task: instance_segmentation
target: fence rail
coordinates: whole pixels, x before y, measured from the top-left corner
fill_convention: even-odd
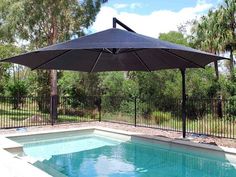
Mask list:
[[[62,97],[58,98],[58,104],[56,109],[57,117],[53,119],[50,113],[50,99],[46,98],[32,97],[20,98],[0,97],[0,128],[10,128],[47,125],[54,124],[89,121],[104,121],[122,123],[138,126],[142,126],[175,131],[182,131],[181,104],[181,99],[154,98],[146,99],[139,97],[135,98],[131,97],[87,96],[82,98]],[[208,99],[196,99],[188,98],[186,103],[187,123],[186,125],[188,133],[195,135],[208,135],[236,139],[236,100]]]

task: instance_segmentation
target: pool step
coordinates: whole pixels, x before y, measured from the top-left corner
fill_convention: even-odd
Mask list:
[[[45,164],[39,161],[36,161],[33,165],[49,174],[53,176],[54,177],[67,177],[67,176],[56,170],[52,168],[48,165]]]
[[[0,137],[0,148],[5,150],[13,154],[18,155],[22,155],[23,153],[23,146],[20,144],[5,137]]]

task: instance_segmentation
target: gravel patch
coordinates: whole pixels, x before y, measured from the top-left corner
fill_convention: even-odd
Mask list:
[[[182,138],[182,133],[180,132],[169,131],[143,127],[135,127],[131,125],[122,124],[105,122],[86,122],[82,123],[64,124],[63,124],[51,126],[52,125],[39,126],[22,128],[18,129],[0,129],[0,135],[15,133],[28,132],[34,132],[48,130],[55,130],[66,129],[84,127],[93,126],[97,126],[119,130],[141,133],[145,135],[152,136],[167,137],[173,139],[177,139]],[[187,137],[190,141],[197,143],[211,144],[212,145],[228,147],[236,148],[236,139],[231,139],[221,138],[206,136],[191,136],[191,134],[188,134]]]

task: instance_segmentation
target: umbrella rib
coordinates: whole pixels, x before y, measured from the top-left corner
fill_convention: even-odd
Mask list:
[[[97,57],[94,63],[92,69],[91,67],[90,73],[93,72],[93,71],[95,68],[103,52],[103,50],[101,50],[101,51]]]
[[[73,50],[67,50],[62,53],[58,55],[57,55],[54,57],[48,60],[33,68],[30,70],[34,70],[37,69],[42,66],[50,62],[63,55]]]
[[[115,54],[119,54],[119,53],[121,50],[121,48],[119,48],[116,52]]]
[[[105,50],[112,54],[112,51],[110,49],[106,48],[105,49]]]
[[[205,69],[205,67],[194,62],[189,60],[174,53],[168,50],[160,49],[163,51],[176,57],[184,61],[194,65],[201,68]]]
[[[151,72],[150,68],[147,66],[147,65],[138,54],[136,51],[132,53],[137,57],[141,64],[145,67],[147,71]]]

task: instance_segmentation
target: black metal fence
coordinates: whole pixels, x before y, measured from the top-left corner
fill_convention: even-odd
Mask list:
[[[138,126],[142,126],[161,129],[177,131],[182,131],[181,104],[182,99],[177,99],[157,98],[153,97],[148,99],[140,97],[136,98],[131,97],[89,96],[77,98],[67,97],[62,97],[58,99],[58,105],[56,110],[57,116],[53,120],[50,111],[50,99],[34,97],[20,98],[0,97],[0,128],[10,128],[47,125],[53,124],[79,122],[98,121],[104,121],[122,123]],[[208,135],[229,138],[236,138],[236,100],[208,99],[194,99],[188,98],[186,103],[187,121],[187,132],[196,135]]]

